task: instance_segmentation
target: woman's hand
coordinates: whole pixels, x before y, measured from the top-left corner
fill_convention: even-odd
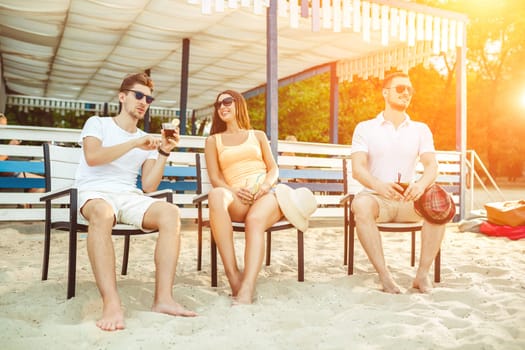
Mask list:
[[[254,196],[252,193],[251,189],[247,187],[241,187],[243,188],[239,188],[236,193],[238,198],[240,199],[242,203],[246,205],[250,205],[253,204],[254,200]]]
[[[255,201],[259,198],[263,196],[269,192],[271,188],[271,186],[266,183],[263,183],[263,184],[259,186],[253,195],[253,201]]]
[[[237,195],[243,204],[247,205],[251,205],[259,198],[263,196],[269,192],[271,188],[271,186],[265,183],[261,185],[256,185],[252,188],[248,187],[238,188]]]

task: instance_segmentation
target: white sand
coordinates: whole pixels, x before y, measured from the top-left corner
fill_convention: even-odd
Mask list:
[[[503,238],[493,238],[474,233],[460,233],[454,224],[449,225],[442,251],[442,280],[430,294],[420,294],[409,288],[416,269],[409,266],[409,234],[383,234],[387,261],[396,280],[406,289],[403,295],[390,295],[379,291],[378,280],[360,245],[356,241],[356,274],[348,277],[342,262],[342,226],[332,223],[327,228],[318,222],[305,234],[305,283],[296,282],[296,236],[293,230],[273,234],[272,266],[263,268],[258,283],[257,302],[251,306],[231,306],[226,278],[219,264],[219,288],[211,288],[209,276],[209,235],[205,232],[203,271],[196,271],[196,233],[193,225],[186,223],[183,227],[183,241],[174,293],[178,301],[199,313],[197,318],[177,318],[150,312],[154,282],[152,257],[155,241],[154,234],[132,239],[128,276],[118,276],[118,284],[126,314],[126,329],[118,332],[102,332],[94,325],[101,312],[101,304],[88,261],[84,238],[79,239],[77,274],[77,297],[66,301],[67,234],[60,232],[54,233],[48,281],[40,281],[43,237],[43,224],[4,223],[0,225],[0,329],[2,349],[251,349],[525,349],[525,240],[513,241]],[[118,261],[121,257],[122,240],[115,237]],[[242,254],[243,236],[237,233],[238,255]]]

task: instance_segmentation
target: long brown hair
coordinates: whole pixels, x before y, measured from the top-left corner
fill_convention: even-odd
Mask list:
[[[251,129],[250,120],[249,116],[246,102],[242,94],[232,90],[225,90],[217,95],[215,102],[217,102],[220,96],[224,94],[230,95],[234,100],[236,108],[235,107],[236,113],[235,117],[238,125],[241,129]],[[214,108],[211,130],[210,131],[210,135],[223,132],[226,130],[226,124],[220,117],[218,113],[218,109]]]

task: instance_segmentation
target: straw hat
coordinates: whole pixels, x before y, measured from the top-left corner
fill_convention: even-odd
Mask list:
[[[451,196],[440,186],[436,184],[433,184],[427,188],[421,197],[414,202],[414,207],[416,211],[428,221],[435,224],[444,224],[450,221],[454,216],[456,211],[456,207]]]
[[[303,187],[294,189],[284,184],[278,184],[275,189],[275,194],[281,210],[288,221],[298,229],[303,232],[307,231],[309,217],[314,213],[317,208],[317,203],[314,194],[307,188]]]

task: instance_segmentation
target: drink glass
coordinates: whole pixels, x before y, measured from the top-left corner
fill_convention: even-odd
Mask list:
[[[405,182],[397,182],[398,186],[399,185],[404,189],[401,191],[397,190],[397,187],[396,190],[401,194],[403,194],[407,188],[409,184]]]
[[[403,188],[402,192],[401,190],[400,192],[396,187],[396,191],[403,195],[403,194],[407,188],[409,184],[405,182],[401,182],[401,176],[402,178],[401,172],[398,172],[397,177],[397,182],[395,182]]]
[[[162,128],[167,139],[168,138],[174,138],[177,126],[172,123],[162,123]]]

